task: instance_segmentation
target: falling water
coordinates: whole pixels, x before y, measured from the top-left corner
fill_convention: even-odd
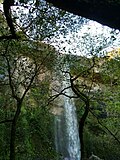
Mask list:
[[[65,94],[63,97],[63,107],[64,111],[62,115],[56,116],[55,121],[56,124],[54,125],[58,128],[55,129],[56,138],[55,143],[56,141],[56,146],[57,152],[58,152],[63,155],[63,158],[60,159],[69,160],[80,160],[80,143],[78,129],[76,113],[76,110],[73,98],[68,98],[73,96],[73,92],[72,92],[71,88],[68,88],[70,86],[69,74],[67,73],[65,73],[64,77],[65,77],[63,81],[63,88],[67,88],[64,93]],[[65,96],[66,95],[68,96]]]
[[[66,96],[64,96],[64,104],[65,114],[64,112],[65,116],[66,124],[66,129],[68,137],[68,141],[67,148],[68,146],[69,159],[72,160],[80,160],[80,144],[78,130],[77,119],[76,114],[76,110],[75,106],[74,101],[72,98],[68,98],[70,97],[74,95],[73,94],[73,93],[71,89],[72,88],[67,88],[69,89],[66,89],[65,94],[68,95]],[[65,79],[63,82],[63,87],[65,88],[69,87],[70,85],[69,74],[67,73],[66,72]],[[68,97],[66,97],[68,96],[70,96]]]

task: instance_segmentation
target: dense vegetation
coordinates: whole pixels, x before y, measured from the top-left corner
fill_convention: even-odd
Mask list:
[[[111,44],[116,35],[113,36],[113,32],[111,32],[109,39],[99,35],[102,39],[95,37],[90,38],[90,34],[84,34],[82,42],[78,44],[78,48],[84,45],[87,45],[85,52],[89,54],[90,57],[84,56],[76,56],[70,55],[64,55],[55,50],[55,48],[49,44],[54,37],[58,37],[60,35],[66,36],[69,32],[77,32],[77,28],[80,28],[86,20],[67,13],[61,10],[57,9],[41,0],[35,3],[32,1],[20,1],[21,7],[12,10],[13,19],[16,29],[16,33],[17,37],[11,37],[11,33],[5,19],[3,12],[0,13],[0,20],[1,24],[0,29],[0,147],[0,160],[35,160],[39,159],[48,160],[56,160],[60,153],[56,153],[54,141],[54,115],[52,112],[52,108],[58,105],[53,101],[63,93],[61,92],[56,93],[53,97],[53,91],[56,91],[58,83],[62,81],[60,73],[64,70],[63,67],[67,62],[70,68],[69,74],[70,76],[71,87],[76,96],[75,101],[77,112],[79,128],[79,132],[81,141],[82,153],[82,159],[86,159],[91,156],[92,152],[99,157],[106,160],[118,160],[120,156],[119,149],[120,151],[120,103],[119,99],[120,95],[120,69],[120,59],[119,54],[115,54],[112,58],[102,54],[101,51],[106,47]],[[26,12],[23,11],[26,7]],[[59,91],[61,91],[59,86],[58,85]]]
[[[103,159],[109,159],[113,160],[119,159],[120,140],[119,127],[120,109],[119,111],[120,103],[119,99],[120,93],[119,94],[120,85],[119,70],[120,64],[119,62],[120,58],[118,57],[113,59],[109,59],[109,57],[105,58],[100,58],[96,57],[92,58],[78,57],[76,61],[77,65],[75,65],[75,58],[73,63],[71,63],[71,73],[73,73],[74,77],[73,79],[75,87],[80,91],[75,93],[78,97],[76,100],[78,119],[80,131],[80,135],[83,130],[83,141],[82,147],[83,151],[83,159],[90,156],[92,153]],[[78,67],[78,70],[75,69],[74,65]],[[81,125],[83,125],[83,129],[82,131]],[[77,73],[79,69],[80,74]],[[82,61],[80,66],[79,62]],[[72,59],[73,61],[73,56]]]

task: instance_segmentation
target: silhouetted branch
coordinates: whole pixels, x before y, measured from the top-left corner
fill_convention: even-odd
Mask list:
[[[16,40],[16,35],[15,30],[12,19],[11,14],[11,8],[10,7],[14,5],[14,0],[4,0],[3,3],[4,15],[5,13],[6,20],[11,32],[13,38],[14,37]]]
[[[11,70],[10,62],[9,61],[9,57],[8,59],[7,55],[9,44],[9,40],[8,43],[6,47],[5,52],[3,55],[7,63],[7,68],[9,80],[9,84],[11,89],[12,95],[12,97],[16,99],[17,100],[21,99],[15,94],[14,88],[14,85],[12,81]]]
[[[114,136],[114,138],[120,145],[120,140],[115,136],[116,135],[112,133],[106,126],[101,123],[97,117],[92,111],[90,108],[89,110],[93,116],[97,119],[98,123],[108,131],[113,138]]]
[[[74,81],[77,80],[80,76],[84,76],[85,74],[88,73],[89,71],[95,67],[95,57],[92,58],[92,62],[94,63],[88,69],[85,70],[80,73],[73,78],[71,77],[73,82]],[[71,76],[71,75],[70,75]]]
[[[61,95],[63,95],[69,98],[79,98],[75,96],[70,96],[64,93],[64,91],[72,87],[70,86],[69,86],[65,88],[59,92],[57,90],[53,89],[55,92],[58,92],[58,94],[56,94],[50,97],[48,101],[48,105]]]

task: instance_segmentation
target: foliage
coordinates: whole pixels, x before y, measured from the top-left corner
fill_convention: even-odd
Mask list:
[[[92,152],[93,153],[99,157],[106,160],[109,159],[119,159],[119,153],[120,145],[119,136],[120,138],[119,130],[120,130],[119,126],[120,120],[119,121],[120,110],[119,95],[120,90],[119,63],[119,58],[111,59],[107,57],[100,57],[88,58],[88,64],[86,60],[82,61],[85,57],[79,57],[73,56],[73,59],[77,60],[75,62],[74,60],[75,72],[71,67],[71,72],[74,77],[76,87],[83,93],[88,96],[89,96],[90,103],[89,114],[85,122],[84,135],[84,144],[85,148],[84,153],[86,158],[91,156]],[[78,121],[79,121],[84,113],[85,109],[85,105],[83,101],[78,99],[76,99],[77,113],[78,117]],[[79,65],[78,62],[80,62],[79,58],[81,59],[81,63]],[[72,61],[70,61],[70,64],[72,64]],[[83,65],[82,69],[81,70],[81,66]],[[94,62],[94,66],[93,64],[92,62]]]
[[[18,124],[19,126],[17,134],[17,157],[23,159],[29,159],[42,158],[47,160],[49,158],[54,159],[55,153],[53,146],[54,146],[53,141],[54,143],[53,138],[52,131],[53,129],[51,125],[52,123],[53,118],[47,110],[41,106],[36,106],[38,105],[32,106],[34,105],[30,106],[26,101],[26,104],[24,108],[23,106],[22,113],[20,118],[21,120]]]
[[[1,107],[0,112],[1,126],[0,126],[2,130],[1,135],[1,142],[2,150],[0,151],[1,159],[3,155],[7,160],[9,156],[9,144],[11,140],[9,135],[11,131],[11,122],[15,115],[18,108],[16,100],[18,104],[20,99],[25,95],[21,110],[21,114],[17,123],[17,128],[15,144],[16,158],[25,159],[27,156],[27,159],[31,159],[44,156],[45,159],[48,159],[48,157],[54,158],[55,154],[52,136],[51,137],[51,132],[52,126],[51,128],[50,124],[48,128],[48,123],[52,124],[52,117],[49,111],[46,107],[49,95],[50,77],[51,79],[52,70],[55,60],[55,49],[47,45],[40,43],[34,42],[34,45],[28,41],[24,42],[25,41],[17,41],[13,41],[7,42],[2,42],[1,46],[1,53],[0,57],[1,65],[0,71],[1,75],[0,82],[0,99]],[[40,137],[39,144],[38,141],[36,137]],[[48,64],[48,60],[53,63]],[[41,118],[41,123],[38,122]],[[29,92],[26,91],[29,90]]]
[[[50,40],[50,38],[56,35],[59,35],[60,33],[65,35],[68,31],[68,28],[72,30],[76,30],[76,27],[80,26],[86,21],[84,18],[75,16],[64,11],[56,8],[49,4],[45,1],[41,0],[40,1],[36,0],[37,1],[31,0],[23,1],[15,2],[14,3],[14,7],[13,5],[9,16],[7,22],[10,21],[10,22],[14,29],[15,27],[16,32],[18,32],[17,35],[18,39],[23,37],[27,37],[30,39],[32,39],[40,41],[46,40]],[[5,35],[9,34],[8,26],[7,28],[4,27],[1,37],[1,39],[8,38],[12,38],[8,35],[9,36],[5,36]],[[2,26],[9,25],[11,31],[11,28],[9,24],[6,25],[6,24]],[[8,3],[8,5],[5,6],[9,6],[9,3],[6,1],[5,3]],[[7,15],[6,11],[4,11],[5,13],[5,15]],[[11,17],[10,17],[12,14],[12,20]],[[5,19],[4,18],[4,22],[5,24]],[[14,21],[14,25],[13,27],[13,23]]]
[[[54,136],[53,132],[54,128],[53,121],[54,117],[51,113],[51,105],[48,105],[52,90],[53,81],[59,77],[59,81],[63,82],[60,74],[66,62],[69,64],[70,73],[75,82],[75,87],[79,88],[79,91],[89,98],[90,104],[89,113],[85,122],[84,136],[85,150],[85,157],[88,158],[92,152],[104,159],[117,160],[119,156],[119,141],[115,141],[115,136],[118,140],[120,137],[119,131],[120,129],[119,125],[120,105],[119,99],[120,95],[120,80],[119,76],[120,60],[119,56],[117,57],[111,58],[104,54],[104,49],[111,45],[116,38],[116,34],[111,29],[109,34],[103,34],[91,35],[89,29],[79,36],[76,32],[78,32],[78,28],[82,26],[84,19],[75,16],[55,8],[44,1],[34,1],[28,0],[24,1],[20,0],[20,4],[22,6],[13,7],[12,14],[16,29],[20,39],[16,40],[9,39],[0,41],[0,147],[0,159],[9,159],[11,136],[11,122],[13,122],[17,109],[20,109],[20,113],[16,122],[15,143],[15,147],[16,159],[26,160],[31,160],[39,158],[47,160],[50,159],[56,159],[57,155],[55,151],[54,140]],[[54,47],[44,42],[56,41],[56,37],[60,37],[61,35],[67,39],[66,33],[69,37],[69,32],[74,32],[73,36],[69,38],[68,43],[75,48],[70,49],[63,48],[63,51],[67,50],[69,54],[64,56],[60,53],[57,53]],[[85,111],[85,104],[83,100],[76,100],[78,120],[80,120]],[[1,11],[0,20],[2,24],[0,27],[0,36],[6,35],[10,34],[8,28]],[[69,55],[73,52],[78,54],[78,49],[82,56],[77,56]],[[73,46],[73,40],[77,40],[75,46]],[[61,44],[57,43],[57,44],[61,51]],[[20,102],[20,108],[19,108],[18,103]],[[62,39],[62,45],[64,42]]]

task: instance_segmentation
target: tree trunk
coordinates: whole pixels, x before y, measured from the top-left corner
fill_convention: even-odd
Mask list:
[[[85,104],[85,109],[84,113],[79,122],[79,136],[81,148],[81,160],[83,160],[84,156],[84,146],[83,135],[84,129],[85,121],[88,115],[89,111],[89,98],[83,93],[79,91],[78,87],[75,86],[73,82],[74,82],[75,78],[73,80],[71,77],[70,81],[71,83],[71,87],[73,91],[78,97],[78,99],[79,97],[81,101],[82,100]]]
[[[79,135],[81,147],[81,160],[85,159],[84,158],[84,144],[83,137],[84,129],[85,121],[88,115],[89,111],[88,106],[87,108],[86,106],[85,111],[82,117],[79,122]]]
[[[16,131],[16,127],[17,121],[13,121],[12,123],[11,132],[10,146],[10,160],[15,160],[15,139]]]
[[[17,104],[17,108],[14,118],[12,122],[11,130],[10,143],[10,160],[15,160],[15,146],[16,132],[16,128],[18,119],[21,111],[22,101],[18,101]]]

